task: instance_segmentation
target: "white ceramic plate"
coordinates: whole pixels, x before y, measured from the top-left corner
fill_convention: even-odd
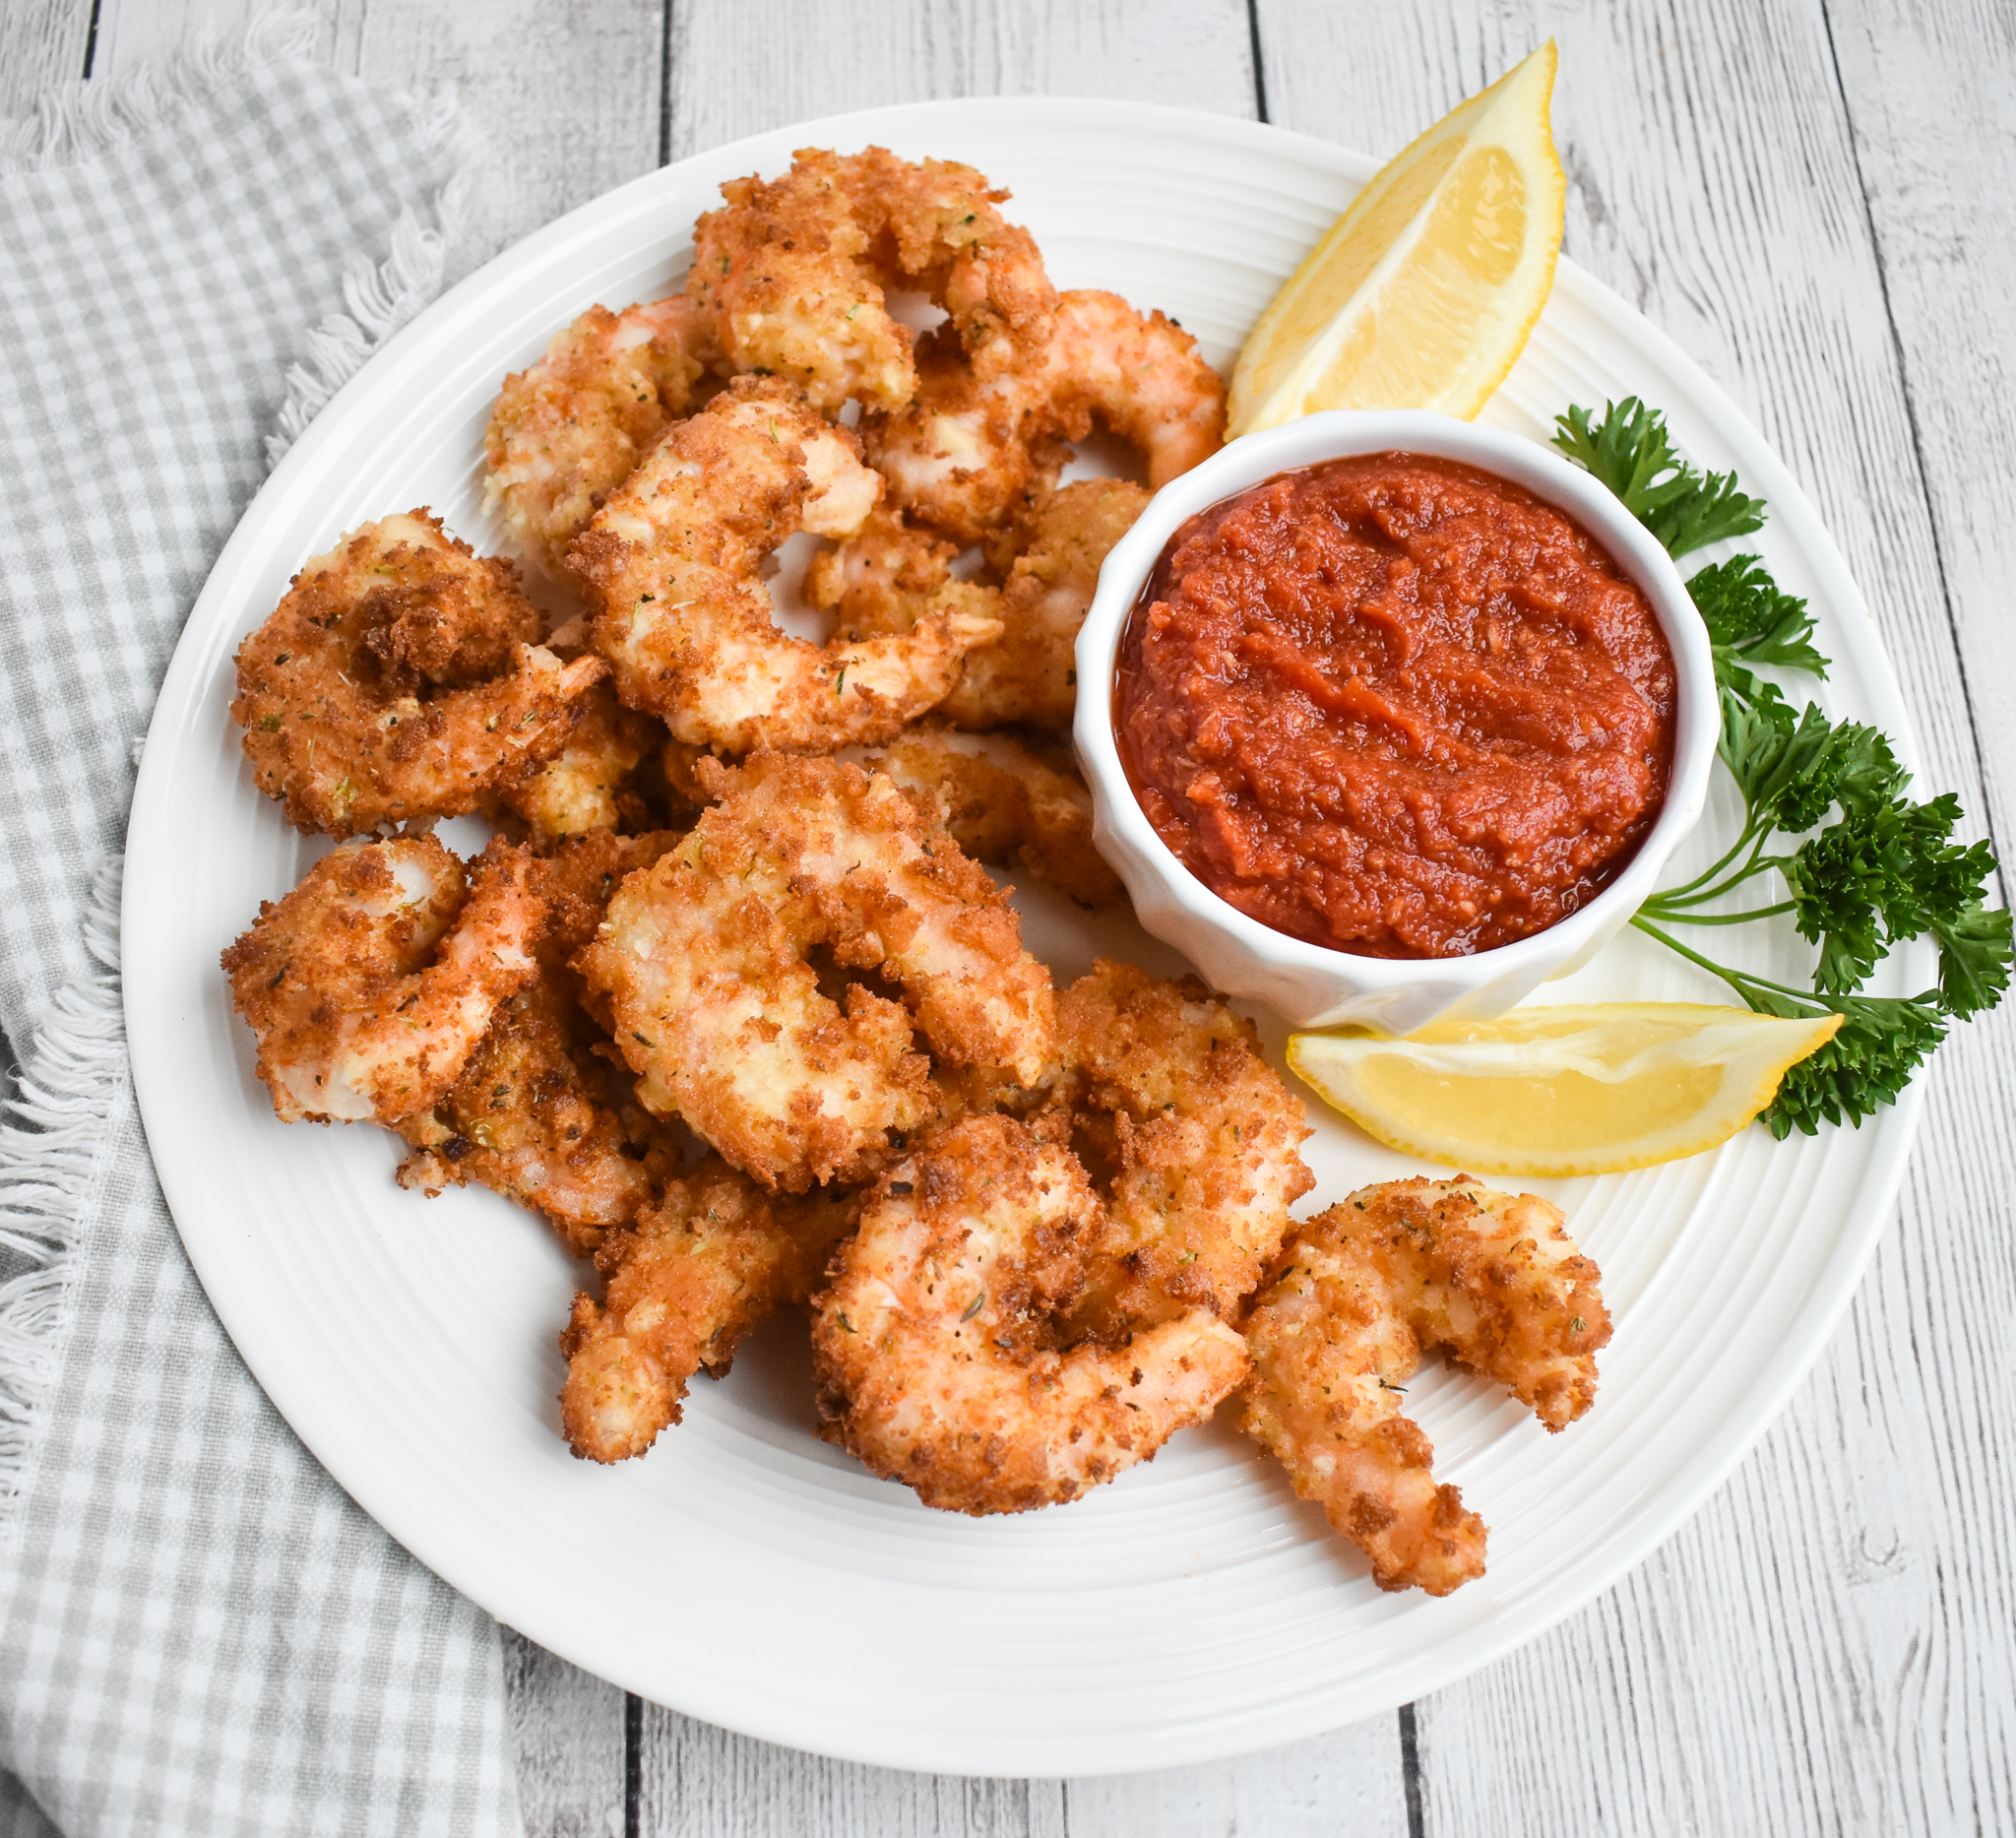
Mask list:
[[[190,619],[152,721],[131,827],[124,912],[126,1009],[139,1096],[161,1180],[197,1273],[251,1368],[309,1448],[392,1535],[491,1613],[571,1661],[662,1703],[766,1739],[864,1761],[938,1771],[1067,1776],[1190,1762],[1293,1740],[1417,1698],[1527,1641],[1636,1564],[1700,1503],[1772,1418],[1829,1336],[1886,1219],[1918,1119],[1916,1093],[1864,1129],[1780,1144],[1753,1128],[1714,1155],[1628,1176],[1544,1184],[1601,1265],[1616,1325],[1594,1413],[1555,1438],[1487,1385],[1431,1367],[1407,1401],[1490,1533],[1488,1575],[1444,1601],[1380,1594],[1362,1563],[1222,1421],[1177,1438],[1155,1463],[1071,1507],[986,1523],[931,1512],[813,1438],[803,1317],[777,1321],[645,1460],[609,1470],[573,1460],[557,1432],[558,1332],[578,1274],[537,1220],[478,1191],[423,1202],[392,1185],[397,1144],[381,1131],[278,1124],[229,1003],[217,953],[318,854],[253,789],[226,714],[236,644],[275,604],[294,568],[361,520],[425,501],[481,549],[497,539],[479,513],[479,434],[497,384],[587,304],[655,296],[685,269],[692,222],[725,177],[783,168],[795,147],[865,145],[968,160],[1010,187],[1060,286],[1102,285],[1178,316],[1219,363],[1374,162],[1267,127],[1149,106],[1022,98],[921,105],[838,118],[753,139],[647,176],[571,215],[496,260],[420,317],[337,397],[279,468],[226,546]],[[1531,347],[1484,418],[1540,438],[1559,409],[1632,391],[1667,409],[1682,448],[1767,495],[1774,517],[1759,544],[1784,588],[1811,599],[1836,668],[1823,699],[1904,734],[1905,712],[1846,566],[1783,466],[1697,367],[1615,297],[1565,262]],[[1633,935],[1549,996],[1722,999],[1716,987]],[[1104,949],[1167,970],[1170,956],[1131,927],[1026,899],[1028,937],[1065,975]],[[1420,1171],[1317,1113],[1311,1209],[1367,1180]],[[1736,808],[1726,782],[1675,876],[1690,874]],[[1785,938],[1777,971],[1796,976],[1802,953]]]

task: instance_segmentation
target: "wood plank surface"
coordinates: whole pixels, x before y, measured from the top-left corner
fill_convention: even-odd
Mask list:
[[[46,90],[85,78],[87,57],[94,51],[90,5],[78,6],[75,0],[8,0],[0,47],[0,120],[29,114]]]
[[[873,7],[815,9],[781,0],[673,0],[666,158],[677,158],[746,135],[834,112],[948,96],[1037,94],[1081,95],[1148,100],[1250,117],[1254,111],[1250,26],[1241,0],[1109,0],[1098,5],[1017,4],[1015,0],[902,0]]]
[[[1039,7],[922,1],[821,15],[784,0],[703,0],[674,6],[669,64],[667,153],[673,158],[766,129],[848,109],[960,95],[1061,93],[1149,99],[1248,116],[1255,110],[1250,27],[1244,6],[1222,0],[1126,0],[1119,5]],[[798,1755],[653,1708],[646,1711],[639,1831],[739,1838],[801,1833],[996,1835],[1076,1832],[1137,1838],[1175,1838],[1239,1830],[1288,1834],[1335,1832],[1348,1808],[1354,1833],[1406,1832],[1397,1725],[1390,1718],[1233,1763],[1148,1776],[1065,1784],[973,1782],[869,1769]],[[795,54],[780,63],[770,48],[788,39]],[[731,73],[761,69],[764,82],[734,81]]]
[[[1968,1029],[1941,1055],[1927,1128],[1900,1210],[1847,1324],[1792,1408],[1708,1508],[1637,1574],[1539,1643],[1418,1707],[1423,1826],[1431,1834],[1494,1830],[1936,1832],[2008,1829],[2016,1718],[2009,1553],[2016,1498],[2009,1200],[2006,1189],[2016,1028],[2005,1013]],[[1986,807],[1949,616],[1927,488],[1826,20],[1818,5],[1465,5],[1261,7],[1264,73],[1276,121],[1387,153],[1551,32],[1563,54],[1553,121],[1570,182],[1566,248],[1674,335],[1758,419],[1817,501],[1874,609],[1918,723],[1932,788],[1958,790],[1978,827]],[[1897,42],[1920,10],[1869,25],[1861,66],[1894,114],[1885,132],[1901,162],[1945,136],[1946,154],[1915,168],[1925,190],[1974,152],[1978,192],[2010,184],[2009,142],[1982,160],[2007,73],[2006,28],[1952,7],[1976,27],[1903,64]],[[1937,274],[1917,270],[1927,368],[1967,342],[1977,370],[1946,381],[1944,454],[1925,443],[1930,497],[1953,527],[1991,526],[2016,477],[2004,425],[1973,434],[2004,402],[1979,375],[2006,350],[1968,310],[1993,296],[2007,325],[2007,239],[1933,325]],[[1962,228],[1947,215],[1904,205],[1920,263]],[[1974,58],[1977,69],[1958,108],[1941,72]],[[1978,578],[1994,579],[1995,549],[1983,543]],[[1984,596],[1968,632],[1997,619]],[[1984,663],[2007,633],[1976,636]]]
[[[2016,729],[1998,707],[2016,659],[2002,589],[2016,556],[2004,506],[2016,481],[2007,352],[2016,347],[2016,174],[2008,123],[2016,23],[1988,0],[1418,0],[1415,6],[1215,0],[809,8],[773,0],[628,0],[558,7],[536,0],[318,1],[326,56],[372,81],[457,88],[496,154],[466,256],[472,260],[662,158],[821,113],[928,96],[1041,92],[1137,96],[1248,115],[1263,84],[1273,121],[1385,155],[1553,32],[1563,51],[1553,118],[1570,184],[1567,247],[1697,356],[1758,420],[1815,498],[1875,609],[1920,729],[1930,789],[1956,789],[1977,824],[2016,825]],[[821,1761],[646,1706],[627,1744],[622,1694],[508,1634],[507,1668],[529,1833],[1065,1833],[2016,1831],[2016,1244],[2005,1170],[2015,1162],[2016,1017],[1993,1016],[1945,1047],[1899,1217],[1822,1366],[1712,1504],[1633,1577],[1530,1648],[1416,1707],[1418,1771],[1408,1780],[1393,1718],[1228,1764],[1073,1784],[939,1780]],[[81,75],[90,0],[15,0],[0,15],[0,112],[51,76]],[[94,73],[113,76],[202,26],[241,26],[247,0],[101,0]]]

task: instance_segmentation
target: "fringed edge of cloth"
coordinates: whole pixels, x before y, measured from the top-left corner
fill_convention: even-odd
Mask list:
[[[49,1389],[67,1342],[71,1285],[109,1162],[112,1115],[129,1075],[119,967],[121,856],[94,869],[83,922],[86,946],[97,969],[57,992],[24,1058],[16,1097],[0,1108],[0,1252],[16,1269],[0,1286],[0,1549],[15,1543]],[[266,455],[274,464],[355,369],[442,288],[451,242],[465,218],[482,147],[450,92],[417,99],[424,146],[447,151],[449,177],[422,207],[402,210],[383,259],[358,251],[345,264],[345,313],[332,313],[303,334],[303,359],[290,367]],[[287,60],[312,61],[321,21],[311,12],[269,13],[233,38],[212,35],[110,84],[68,84],[46,93],[29,118],[0,122],[0,175],[50,169],[101,157],[250,72]]]
[[[84,924],[86,947],[98,969],[59,991],[35,1035],[14,1098],[4,1108],[16,1120],[0,1122],[0,1245],[17,1272],[0,1286],[0,1545],[18,1528],[17,1506],[27,1484],[46,1394],[61,1355],[71,1314],[68,1304],[78,1252],[108,1166],[112,1115],[129,1073],[121,998],[119,946],[121,856],[101,861],[93,873]]]
[[[212,95],[235,78],[259,67],[313,58],[321,23],[311,11],[292,9],[268,14],[237,34],[205,33],[176,54],[152,59],[115,82],[74,80],[47,87],[25,116],[0,121],[0,174],[43,171],[84,163],[107,154],[170,119],[186,105]]]
[[[265,445],[269,467],[277,463],[309,422],[369,356],[442,289],[449,247],[462,226],[480,161],[480,138],[462,114],[456,95],[446,90],[413,99],[424,143],[447,151],[451,176],[421,209],[404,208],[383,260],[358,251],[346,263],[343,285],[346,312],[329,314],[305,334],[302,357],[285,372],[285,393]],[[47,90],[28,116],[0,122],[0,175],[49,170],[100,158],[224,88],[236,77],[285,61],[313,61],[322,21],[311,11],[289,10],[265,15],[236,36],[208,34],[177,55],[154,60],[113,83],[70,82]]]

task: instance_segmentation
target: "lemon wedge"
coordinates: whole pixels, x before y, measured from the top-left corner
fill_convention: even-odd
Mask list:
[[[1228,395],[1229,437],[1331,409],[1426,409],[1465,418],[1474,417],[1516,360],[1550,289],[1562,232],[1565,183],[1550,134],[1549,103],[1557,59],[1551,38],[1494,85],[1464,102],[1391,160],[1368,182],[1272,302],[1240,352]]]
[[[1403,1040],[1356,1033],[1301,1033],[1290,1039],[1288,1062],[1323,1099],[1379,1140],[1417,1156],[1480,1173],[1573,1175],[1624,1171],[1693,1155],[1725,1142],[1768,1106],[1787,1070],[1832,1038],[1842,1018],[1779,1019],[1736,1007],[1672,1003],[1618,1003],[1526,1008],[1486,1021],[1438,1023]]]

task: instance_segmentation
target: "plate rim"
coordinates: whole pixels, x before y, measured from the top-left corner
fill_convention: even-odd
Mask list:
[[[332,1462],[298,1425],[315,1414],[282,1377],[275,1387],[245,1348],[260,1341],[239,1308],[220,1248],[181,1224],[202,1211],[198,1174],[174,1149],[159,1153],[150,1112],[160,1115],[176,1048],[162,1002],[148,1003],[153,969],[135,903],[173,833],[167,796],[176,730],[197,708],[198,651],[229,602],[228,582],[261,525],[386,376],[458,316],[634,198],[682,185],[700,168],[749,154],[760,164],[780,147],[843,143],[880,131],[953,124],[980,113],[1029,128],[1083,121],[1210,138],[1246,150],[1289,153],[1360,184],[1381,162],[1308,134],[1166,104],[1048,95],[920,101],[829,115],[706,149],[602,193],[490,258],[396,333],[335,396],[265,480],[222,547],[185,623],[151,716],[129,821],[121,919],[122,997],[136,1097],[159,1181],[190,1263],[241,1360],[307,1450],[395,1541],[491,1615],[603,1678],[687,1714],[723,1723],[719,1706],[667,1697],[660,1680],[641,1687],[630,1668],[575,1658],[566,1627],[548,1626],[536,1604],[502,1604],[487,1588],[450,1579],[460,1565],[450,1530],[419,1525],[353,1464]],[[1460,1680],[1539,1637],[1628,1574],[1686,1524],[1782,1414],[1793,1392],[1828,1348],[1885,1231],[1916,1140],[1926,1093],[1922,1078],[1867,1126],[1881,1130],[1872,1173],[1837,1229],[1838,1248],[1820,1269],[1798,1345],[1782,1344],[1728,1424],[1735,1430],[1683,1464],[1583,1572],[1544,1607],[1478,1627],[1464,1647],[1388,1670],[1390,1702],[1345,1716],[1354,1722]],[[1745,454],[1743,470],[1818,573],[1860,671],[1890,694],[1899,758],[1916,770],[1919,749],[1897,678],[1850,567],[1803,489],[1741,408],[1670,336],[1565,256],[1556,276],[1612,330],[1648,350],[1688,387],[1690,404]],[[1316,1697],[1316,1715],[1280,1715],[1257,1735],[1245,1725],[1184,1730],[1179,1750],[1139,1732],[1099,1735],[1100,1755],[1067,1754],[1054,1735],[952,1740],[935,1730],[920,1743],[892,1729],[886,1742],[822,1743],[800,1716],[738,1715],[727,1726],[756,1738],[847,1760],[942,1773],[1077,1776],[1133,1772],[1234,1755],[1340,1727]]]

